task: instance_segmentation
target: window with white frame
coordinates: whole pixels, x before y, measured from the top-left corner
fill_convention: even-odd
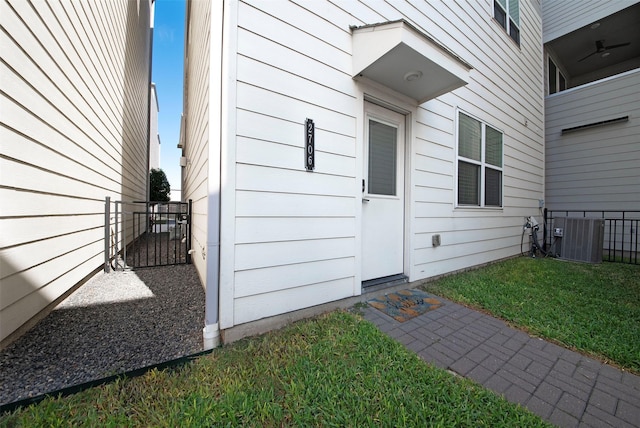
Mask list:
[[[520,46],[520,35],[519,4],[519,0],[494,0],[494,17],[496,20],[506,31],[515,42]]]
[[[466,114],[459,112],[458,117],[457,182],[457,205],[461,207],[465,206],[488,207],[502,207],[503,145],[503,134],[496,129]]]
[[[554,94],[554,93],[566,90],[566,79],[560,70],[550,56],[548,59],[548,82],[549,94]]]

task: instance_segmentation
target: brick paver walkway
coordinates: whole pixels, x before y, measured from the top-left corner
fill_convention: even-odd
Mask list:
[[[365,308],[365,318],[377,325],[379,329],[400,342],[428,362],[471,379],[502,395],[511,402],[519,403],[546,420],[561,427],[640,427],[640,377],[529,335],[519,330],[508,327],[505,322],[441,298],[444,306],[402,323],[371,307]]]

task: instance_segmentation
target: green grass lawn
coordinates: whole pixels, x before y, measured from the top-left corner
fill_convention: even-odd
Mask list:
[[[425,364],[413,353],[377,330],[372,324],[351,313],[335,312],[319,318],[294,324],[285,329],[223,347],[186,365],[161,371],[153,370],[140,377],[93,388],[68,397],[46,400],[37,405],[1,417],[0,426],[194,426],[387,426],[391,427],[414,426],[524,427],[549,426],[536,416],[472,382]]]
[[[259,426],[546,426],[541,419],[474,383],[428,365],[358,316],[347,312],[335,312],[322,317],[294,324],[284,329],[226,346],[185,365],[160,371],[154,370],[134,379],[124,379],[66,397],[47,399],[36,405],[0,416],[0,426]],[[441,279],[424,285],[426,291],[485,310],[537,335],[557,341],[612,362],[637,373],[640,367],[640,266],[606,263],[595,265],[521,257]]]
[[[536,335],[555,340],[567,346],[616,364],[636,373],[640,373],[640,266],[617,263],[590,264],[569,262],[549,258],[541,259],[522,257],[505,261],[476,270],[450,276],[424,285],[424,289],[430,292],[473,307],[480,308]]]

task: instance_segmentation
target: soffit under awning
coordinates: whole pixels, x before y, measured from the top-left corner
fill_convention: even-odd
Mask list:
[[[392,89],[421,103],[458,88],[468,83],[471,66],[446,48],[404,20],[351,28],[353,45],[353,70],[352,75],[353,79],[366,78]]]

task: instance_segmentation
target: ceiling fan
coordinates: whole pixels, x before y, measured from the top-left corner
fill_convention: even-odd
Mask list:
[[[580,62],[596,54],[602,53],[618,48],[630,45],[630,42],[615,45],[609,46],[605,46],[604,44],[604,40],[598,40],[595,42],[596,46],[596,51],[593,52],[578,61],[579,62]]]

